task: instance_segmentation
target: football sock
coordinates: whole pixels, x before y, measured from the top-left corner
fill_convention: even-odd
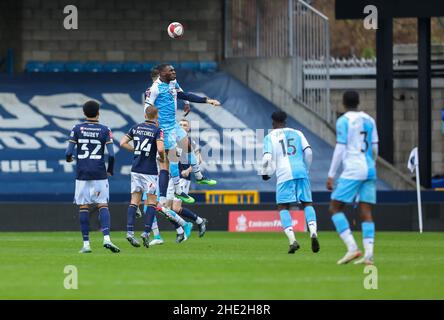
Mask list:
[[[183,234],[184,233],[184,229],[181,227],[180,227],[176,229],[177,234]]]
[[[310,234],[310,236],[317,236],[317,229],[316,214],[314,209],[313,206],[308,206],[304,208],[304,210],[305,216],[309,230]]]
[[[154,205],[148,205],[147,209],[144,216],[144,231],[148,234],[151,232],[154,219],[155,218],[156,208]]]
[[[172,178],[178,178],[180,179],[179,169],[178,164],[178,162],[172,162],[171,160],[170,165],[170,173]]]
[[[336,230],[347,247],[348,251],[356,251],[358,248],[349,226],[349,223],[344,213],[340,212],[338,213],[337,213],[332,216],[332,220],[335,226]]]
[[[189,163],[192,167],[192,170],[197,180],[201,180],[203,177],[200,166],[197,163],[196,155],[195,154],[193,150],[192,152],[188,153],[187,154],[187,159],[189,159]]]
[[[87,209],[81,209],[79,210],[80,218],[80,224],[82,236],[84,242],[87,241],[89,246],[89,210]]]
[[[110,215],[108,207],[100,207],[99,210],[99,217],[101,226],[101,230],[104,236],[108,236],[108,240],[109,239],[110,229]]]
[[[181,208],[181,211],[180,209],[179,214],[196,222],[196,224],[199,217],[195,214],[195,213],[190,210],[186,208]],[[202,220],[201,218],[200,220]]]
[[[134,226],[136,215],[137,207],[138,206],[134,204],[130,204],[128,208],[127,215],[127,234],[131,236],[134,236]]]
[[[363,222],[362,224],[363,244],[365,252],[365,257],[368,258],[373,257],[374,242],[375,234],[375,226],[374,222]]]
[[[166,170],[160,170],[159,175],[159,194],[161,198],[164,197],[166,197],[168,187],[169,177],[169,172]]]
[[[154,237],[156,237],[160,236],[160,234],[157,221],[157,217],[155,216],[153,220],[152,229],[152,230]]]
[[[83,246],[86,247],[90,247],[90,242],[88,241],[83,241]]]
[[[281,210],[280,213],[281,224],[285,234],[286,234],[289,240],[290,244],[291,244],[295,241],[295,237],[292,226],[292,219],[289,211],[287,210]]]

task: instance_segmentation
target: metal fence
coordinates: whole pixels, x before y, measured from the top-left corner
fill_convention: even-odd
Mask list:
[[[274,57],[291,58],[295,59],[292,78],[294,83],[293,97],[299,102],[330,123],[334,121],[330,103],[329,62],[330,58],[329,49],[329,22],[327,17],[305,2],[300,0],[225,0],[225,57],[260,58]]]

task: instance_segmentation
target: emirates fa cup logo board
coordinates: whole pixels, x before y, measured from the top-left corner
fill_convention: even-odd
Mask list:
[[[229,232],[278,232],[282,231],[281,220],[280,221],[279,211],[266,211],[229,211]],[[292,219],[293,231],[306,232],[306,226],[304,212],[300,210],[292,210],[290,212]]]

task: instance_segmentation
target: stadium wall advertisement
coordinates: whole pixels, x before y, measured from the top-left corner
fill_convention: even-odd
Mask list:
[[[282,231],[282,225],[278,211],[265,211],[230,211],[228,214],[228,232],[277,232]],[[293,230],[296,231],[302,232],[306,231],[306,226],[304,212],[300,210],[294,210],[290,212],[292,219]]]

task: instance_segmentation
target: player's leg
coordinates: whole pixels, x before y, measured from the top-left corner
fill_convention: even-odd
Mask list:
[[[199,233],[199,237],[203,237],[206,231],[207,219],[201,217],[189,209],[187,208],[182,207],[182,201],[179,199],[175,199],[173,202],[173,210],[179,214],[180,215],[193,221],[198,225]],[[190,187],[190,181],[183,179],[182,178],[180,183],[183,185],[184,191],[185,189],[188,194],[188,191]],[[189,226],[190,228],[189,232],[191,232],[192,228],[192,222]]]
[[[89,186],[87,181],[79,180],[75,180],[75,188],[74,203],[79,206],[79,217],[81,233],[82,233],[83,244],[82,248],[78,253],[90,253],[91,251],[89,239],[89,203],[91,203]]]
[[[178,133],[179,144],[185,154],[187,160],[188,160],[196,179],[196,183],[208,185],[212,186],[217,184],[217,181],[204,176],[200,166],[197,162],[197,158],[195,153],[192,149],[188,138],[186,132],[180,127],[177,129]]]
[[[110,236],[110,214],[108,206],[109,198],[109,187],[108,180],[98,180],[94,181],[90,181],[91,185],[90,194],[93,195],[92,198],[93,203],[97,203],[99,213],[99,217],[101,228],[102,233],[104,238],[103,243],[103,247],[110,250],[111,252],[116,253],[120,252],[120,250],[117,246],[112,243]]]
[[[189,232],[187,235],[187,225],[185,220],[185,225],[181,226],[180,224],[175,221],[168,219],[168,220],[173,226],[176,231],[176,242],[179,243],[187,239],[189,235]],[[175,190],[173,181],[170,178],[168,186],[166,208],[170,210],[173,210],[173,206],[174,200],[179,200],[175,197],[174,193],[174,189]],[[187,193],[187,191],[184,192]]]
[[[309,230],[311,241],[312,251],[316,253],[320,251],[320,247],[317,234],[317,226],[316,213],[312,201],[312,197],[310,180],[307,177],[302,179],[296,179],[296,191],[298,202],[301,203],[304,210],[305,219]]]
[[[169,170],[169,161],[167,156],[165,157],[163,162],[159,162],[159,169],[160,169],[159,173],[158,186],[159,184],[158,197],[158,201],[161,206],[165,205],[167,195],[167,191],[169,186],[170,177]]]
[[[80,180],[75,180],[75,188],[74,203],[79,206],[79,217],[81,233],[82,233],[83,244],[82,248],[78,253],[90,253],[91,251],[89,239],[89,203],[91,203],[89,186],[88,181]]]
[[[176,137],[176,132],[175,128],[164,132],[165,144],[165,149],[167,150],[169,163],[169,171],[174,184],[175,190],[175,196],[180,199],[186,203],[193,203],[196,201],[191,197],[187,194],[183,192],[179,183],[180,178],[179,165],[179,159],[177,155],[177,151],[176,146],[177,146]]]
[[[143,243],[146,248],[149,248],[150,239],[149,236],[150,232],[151,232],[157,208],[157,196],[154,194],[147,194],[147,202],[148,200],[147,208],[144,214],[144,231],[141,236]]]
[[[295,184],[295,180],[290,180],[277,185],[276,196],[276,200],[277,206],[280,216],[282,228],[288,239],[290,244],[288,252],[290,254],[292,254],[301,247],[296,240],[292,224],[292,220],[290,212],[289,213],[290,204],[296,202]]]
[[[136,217],[136,213],[138,206],[137,204],[140,203],[142,196],[142,192],[138,190],[131,193],[131,199],[130,204],[127,211],[127,233],[126,238],[130,244],[134,247],[140,247],[140,244],[136,239],[134,235],[134,226]],[[132,190],[133,192],[133,188],[132,186]]]
[[[361,259],[356,261],[355,263],[358,264],[362,263],[367,264],[373,264],[374,259],[373,255],[374,251],[375,227],[372,216],[372,207],[376,202],[376,180],[367,180],[362,186],[359,195],[359,203],[360,215],[362,223],[361,225],[363,241],[364,253],[364,257]]]
[[[347,252],[344,257],[337,261],[337,264],[345,264],[361,256],[361,252],[359,250],[350,228],[348,220],[344,213],[345,203],[351,203],[357,193],[359,186],[359,181],[343,179],[339,179],[336,187],[331,196],[331,201],[329,209],[333,223],[340,237],[347,247]]]
[[[89,240],[89,206],[87,205],[80,205],[79,208],[80,224],[83,242],[83,246],[79,253],[92,253]]]

